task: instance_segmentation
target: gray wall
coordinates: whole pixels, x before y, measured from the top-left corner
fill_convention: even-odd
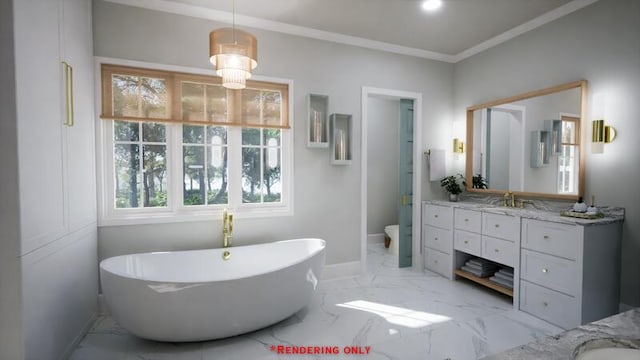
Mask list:
[[[24,345],[22,335],[22,305],[21,269],[19,260],[20,246],[19,190],[18,169],[15,82],[13,15],[12,0],[2,0],[0,4],[0,85],[0,142],[0,163],[2,167],[0,174],[0,220],[0,359],[20,359],[24,357]]]
[[[587,145],[586,164],[586,196],[595,195],[597,203],[626,207],[626,218],[623,228],[621,291],[621,302],[631,305],[640,305],[640,203],[633,194],[640,183],[640,152],[637,148],[637,136],[640,132],[640,103],[637,98],[640,93],[640,2],[636,0],[601,0],[576,12],[456,64],[454,71],[454,121],[464,123],[466,106],[584,78],[589,81],[589,102],[593,93],[604,92],[607,97],[605,117],[608,123],[616,127],[619,135],[615,142],[605,146],[604,154],[591,154]],[[590,138],[590,130],[586,129],[586,138]],[[487,87],[488,82],[494,86]]]
[[[294,216],[256,219],[237,219],[234,231],[234,242],[238,245],[301,237],[319,237],[327,240],[327,264],[358,261],[360,256],[360,170],[361,86],[368,86],[423,93],[423,142],[425,147],[450,148],[451,138],[452,79],[453,65],[444,63],[255,29],[248,28],[259,40],[259,63],[255,74],[293,79],[294,169]],[[114,4],[96,0],[94,4],[94,55],[210,69],[208,54],[208,35],[211,30],[225,25],[210,21]],[[101,258],[130,252],[169,249],[201,248],[221,245],[220,221],[148,225],[99,227],[99,254]],[[353,164],[349,166],[330,166],[328,152],[305,148],[305,95],[312,92],[330,95],[330,112],[352,114],[355,133]],[[443,197],[440,187],[423,182],[423,198]]]
[[[384,226],[398,223],[399,190],[398,186],[399,140],[400,115],[399,100],[386,99],[372,97],[368,98],[367,144],[368,150],[367,185],[368,198],[367,203],[367,234],[379,234],[384,233]]]

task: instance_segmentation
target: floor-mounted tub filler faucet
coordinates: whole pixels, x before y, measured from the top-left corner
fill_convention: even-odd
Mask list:
[[[223,214],[223,248],[227,248],[231,246],[231,241],[233,237],[233,214],[229,214],[227,210],[228,209],[224,209]],[[227,261],[230,257],[230,252],[225,250],[223,253],[223,259]]]

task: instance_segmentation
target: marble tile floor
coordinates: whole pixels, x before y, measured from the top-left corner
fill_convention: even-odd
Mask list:
[[[397,259],[387,253],[382,244],[372,244],[368,250],[367,273],[359,277],[325,281],[321,281],[318,290],[309,306],[288,319],[265,329],[227,339],[194,343],[165,343],[143,340],[129,334],[109,316],[101,316],[70,356],[71,360],[139,360],[288,359],[419,359],[456,360],[477,359],[554,334],[561,333],[561,329],[521,312],[514,311],[509,298],[466,281],[450,281],[431,272],[420,273],[409,269],[397,269]],[[338,354],[310,355],[278,354],[271,346],[329,346]],[[369,346],[369,353],[365,355],[347,354],[344,347],[359,349],[364,353]]]

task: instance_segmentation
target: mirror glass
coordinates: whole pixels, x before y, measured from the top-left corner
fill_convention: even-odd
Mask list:
[[[586,90],[586,81],[578,81],[528,93],[469,107],[467,111],[467,185],[469,191],[502,193],[510,191],[526,195],[556,198],[576,198],[582,195],[584,174],[582,136],[583,97]]]

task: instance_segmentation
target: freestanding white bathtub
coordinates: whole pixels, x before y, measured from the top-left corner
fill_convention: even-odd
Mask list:
[[[278,322],[294,314],[308,304],[318,283],[325,260],[325,241],[320,239],[296,239],[265,244],[217,249],[136,254],[119,256],[103,260],[100,264],[101,286],[107,305],[112,315],[119,324],[134,335],[152,340],[178,342],[207,340],[227,337],[253,331]],[[223,251],[229,251],[231,256],[227,261],[223,259]]]

